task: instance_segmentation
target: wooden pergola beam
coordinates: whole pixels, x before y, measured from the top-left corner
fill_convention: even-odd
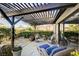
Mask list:
[[[79,4],[77,4],[77,5],[71,8],[68,8],[59,18],[56,22],[56,23],[60,23],[61,22],[67,18],[71,15],[76,11],[79,9]]]
[[[23,17],[22,17],[19,19],[15,22],[14,21],[14,25],[19,22],[19,21],[23,19]]]
[[[1,11],[0,13],[0,19],[1,17]]]
[[[3,17],[12,25],[13,24],[9,18],[1,8],[0,11],[0,12]]]
[[[63,13],[66,9],[67,8],[63,8],[62,10],[61,8],[57,15],[54,21],[53,22],[54,24]]]

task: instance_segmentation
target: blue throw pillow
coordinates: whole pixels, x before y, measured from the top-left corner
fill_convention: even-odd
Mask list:
[[[47,54],[50,55],[53,49],[58,48],[58,46],[50,46],[52,47],[48,47],[46,50]]]
[[[45,44],[38,47],[46,49],[49,47],[51,47],[47,44]]]
[[[50,55],[52,56],[56,53],[58,52],[66,49],[65,47],[61,48],[63,47],[60,47],[53,49]]]

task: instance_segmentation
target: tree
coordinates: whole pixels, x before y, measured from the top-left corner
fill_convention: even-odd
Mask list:
[[[9,37],[10,37],[10,33],[11,29],[7,28],[0,28],[0,32],[2,32],[0,34],[3,33],[3,37],[2,35],[3,39],[5,37],[7,41],[8,36]]]
[[[79,32],[79,24],[69,24],[69,29],[70,31]]]
[[[3,36],[4,36],[3,33],[0,32],[0,44],[1,44]]]
[[[31,24],[34,26],[35,30],[33,31],[36,31],[36,25],[39,24],[37,22],[33,21]]]

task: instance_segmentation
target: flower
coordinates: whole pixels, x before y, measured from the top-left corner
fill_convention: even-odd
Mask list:
[[[79,52],[78,51],[74,51],[70,53],[72,54],[70,55],[75,56],[79,56]]]

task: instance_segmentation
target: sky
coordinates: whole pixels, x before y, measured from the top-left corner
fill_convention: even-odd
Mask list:
[[[30,24],[25,22],[21,20],[22,21],[20,21],[14,26],[17,27],[26,27],[24,28],[30,27]],[[11,26],[8,21],[4,19],[0,19],[0,24],[4,24],[6,27],[10,28]]]
[[[26,28],[31,27],[32,29],[32,26],[28,23],[25,22],[21,20],[21,21],[18,22],[15,26],[15,28]],[[11,28],[11,26],[7,20],[2,18],[1,20],[0,18],[0,24],[4,24],[7,28]],[[69,25],[65,24],[66,27],[69,27],[67,26]],[[15,21],[17,20],[16,18]]]

